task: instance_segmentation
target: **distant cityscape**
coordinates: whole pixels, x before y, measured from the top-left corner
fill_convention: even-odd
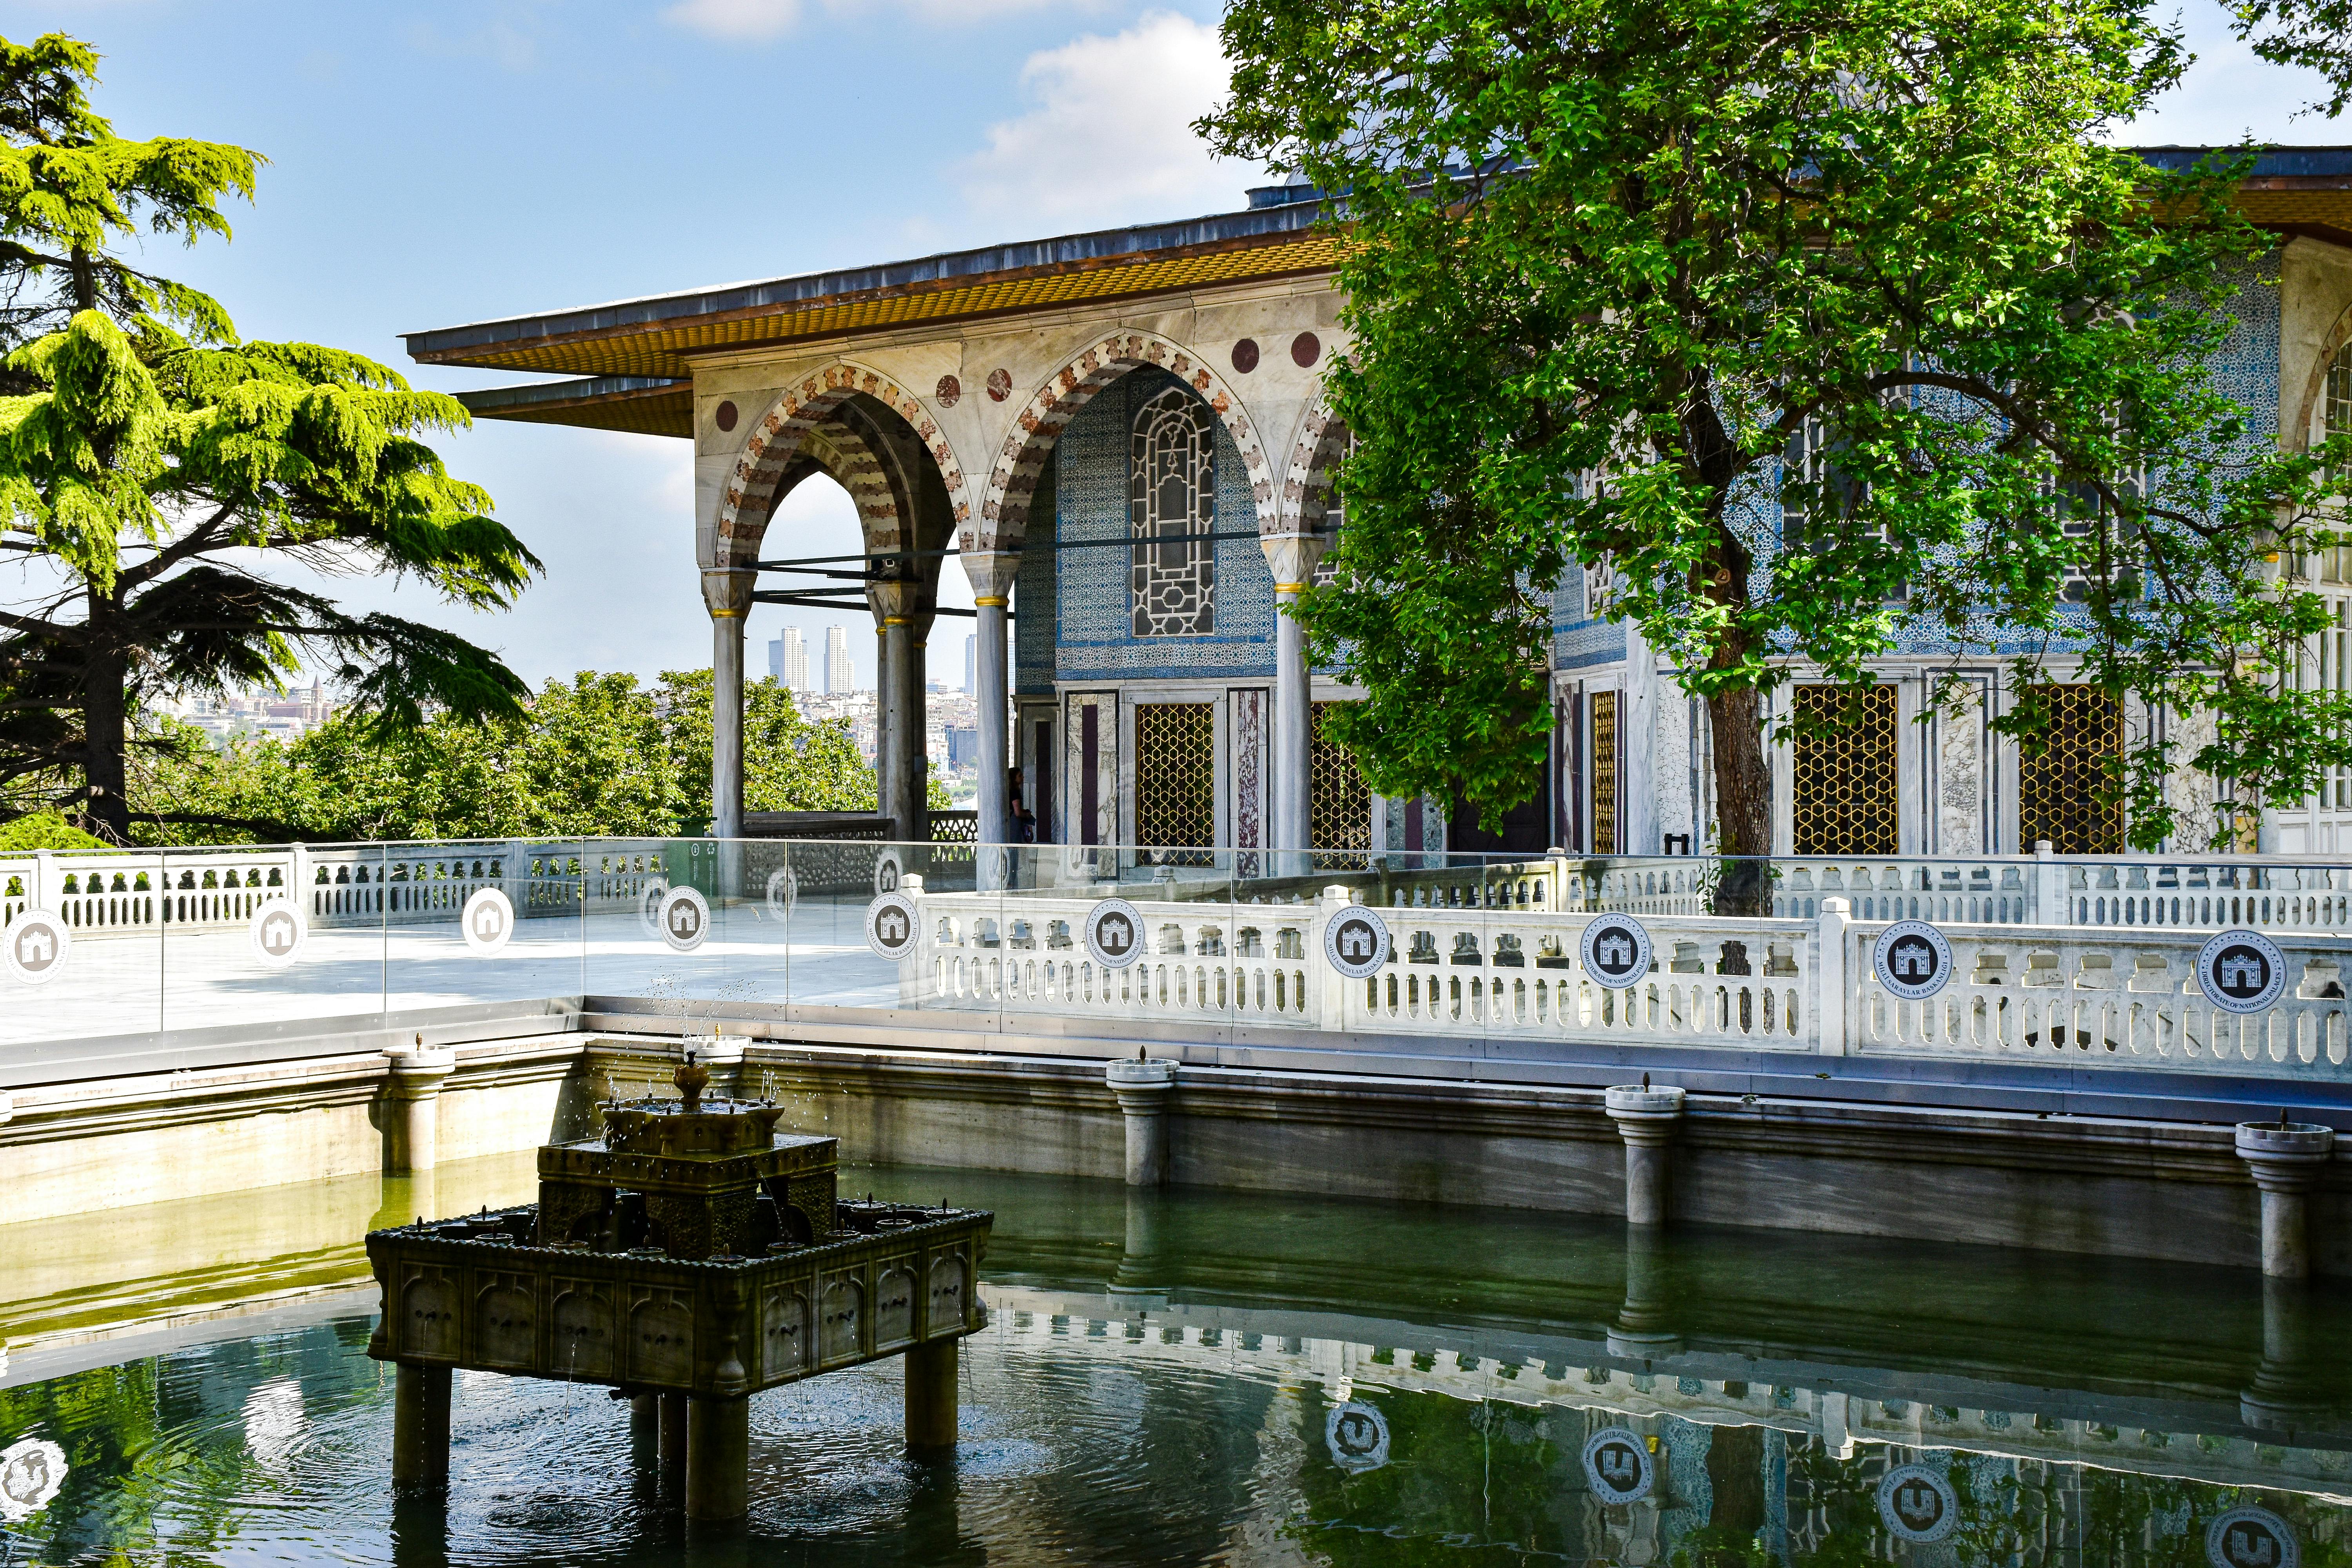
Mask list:
[[[811,721],[845,721],[863,756],[870,763],[876,753],[877,699],[872,688],[858,686],[845,627],[826,627],[820,684],[812,667],[814,650],[800,628],[787,627],[767,645],[769,676],[794,693],[799,710]],[[927,754],[957,806],[968,806],[977,795],[976,637],[965,637],[961,690],[950,690],[936,677],[929,680],[926,703]]]
[[[290,742],[323,724],[336,709],[321,679],[314,679],[310,687],[286,692],[232,689],[218,696],[196,696],[165,700],[153,705],[154,710],[204,731],[216,749],[242,736],[262,736]]]

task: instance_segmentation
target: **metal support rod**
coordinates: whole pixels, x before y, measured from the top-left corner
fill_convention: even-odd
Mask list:
[[[904,1353],[906,1447],[918,1453],[952,1450],[955,1446],[958,1411],[959,1340],[950,1339],[914,1346]]]
[[[402,1489],[442,1488],[447,1484],[452,1373],[450,1367],[401,1362],[396,1366],[392,1470],[394,1486]]]

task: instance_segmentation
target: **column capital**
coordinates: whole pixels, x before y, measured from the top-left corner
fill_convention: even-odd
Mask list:
[[[702,591],[709,615],[715,619],[740,619],[747,614],[757,581],[757,572],[742,568],[705,568],[701,574]]]
[[[387,1091],[391,1099],[411,1100],[436,1099],[457,1065],[455,1049],[431,1049],[417,1047],[385,1051],[389,1073]]]
[[[2265,1122],[2238,1124],[2235,1130],[2235,1149],[2259,1187],[2266,1192],[2305,1193],[2316,1184],[2333,1156],[2334,1130],[2324,1125],[2301,1123],[2284,1126]]]
[[[1328,536],[1302,532],[1261,535],[1260,543],[1275,582],[1277,595],[1294,595],[1311,582],[1314,571],[1329,544]]]
[[[1604,1108],[1626,1143],[1643,1146],[1661,1146],[1671,1140],[1684,1114],[1685,1091],[1679,1087],[1613,1086],[1604,1090]]]
[[[956,557],[968,578],[976,602],[984,605],[992,601],[1001,604],[1011,590],[1019,572],[1023,556],[1018,552],[1006,551],[961,551]]]

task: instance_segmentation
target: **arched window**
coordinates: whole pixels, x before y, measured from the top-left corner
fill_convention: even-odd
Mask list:
[[[1136,637],[1204,635],[1214,630],[1214,544],[1203,536],[1213,531],[1215,521],[1215,442],[1209,411],[1187,388],[1171,386],[1150,398],[1137,410],[1132,429],[1131,497],[1132,555],[1131,576],[1132,631]],[[1148,545],[1140,542],[1173,536],[1181,542]]]

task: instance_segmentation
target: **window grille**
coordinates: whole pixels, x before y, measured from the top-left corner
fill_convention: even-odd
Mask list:
[[[2051,716],[2047,747],[2037,755],[2020,754],[2020,838],[2026,848],[2046,838],[2059,854],[2101,854],[2120,852],[2124,823],[2121,804],[2103,810],[2096,802],[2105,780],[2103,760],[2120,752],[2124,742],[2121,706],[2098,688],[2082,683],[2037,686],[2031,689],[2046,701]]]
[[[1318,865],[1329,868],[1363,864],[1362,853],[1370,849],[1370,794],[1351,755],[1328,735],[1328,721],[1337,703],[1313,703],[1313,728],[1310,761],[1310,847],[1318,850],[1354,851],[1354,855],[1318,856]]]
[[[1834,459],[1842,442],[1819,418],[1808,418],[1788,442],[1782,457],[1782,498],[1780,543],[1784,553],[1807,553],[1818,543],[1830,543],[1868,497],[1868,486],[1841,469]],[[1889,603],[1907,599],[1907,587],[1896,585]],[[1884,523],[1872,527],[1872,536],[1885,538]]]
[[[1592,853],[1604,856],[1618,854],[1618,784],[1619,764],[1617,738],[1618,692],[1595,692],[1591,697]]]
[[[1138,637],[1206,635],[1214,629],[1214,544],[1202,537],[1161,545],[1139,542],[1166,535],[1204,535],[1213,531],[1215,521],[1215,446],[1209,410],[1186,388],[1172,385],[1142,404],[1133,423],[1130,507],[1133,546],[1131,566],[1132,634]]]
[[[1136,706],[1137,839],[1141,847],[1206,849],[1213,845],[1216,777],[1213,706],[1208,703],[1143,703]],[[1209,857],[1160,857],[1164,862],[1207,863]]]
[[[2070,541],[2094,541],[2103,532],[2109,536],[2111,552],[2122,554],[2121,520],[2097,488],[2085,480],[2061,484],[2057,490],[2066,513],[2062,531]],[[2099,568],[2095,558],[2069,563],[2059,594],[2063,602],[2087,603],[2092,585],[2099,578]],[[2112,483],[2115,489],[2135,497],[2145,493],[2145,470],[2136,468]],[[2126,568],[2119,559],[2112,569],[2119,576]]]
[[[1899,852],[1897,702],[1895,688],[1880,683],[1859,690],[1827,685],[1797,686],[1792,690],[1792,703],[1799,715],[1834,726],[1826,734],[1800,733],[1794,740],[1792,793],[1793,851],[1801,855],[1892,855]],[[1850,698],[1859,704],[1859,717],[1848,705]]]

